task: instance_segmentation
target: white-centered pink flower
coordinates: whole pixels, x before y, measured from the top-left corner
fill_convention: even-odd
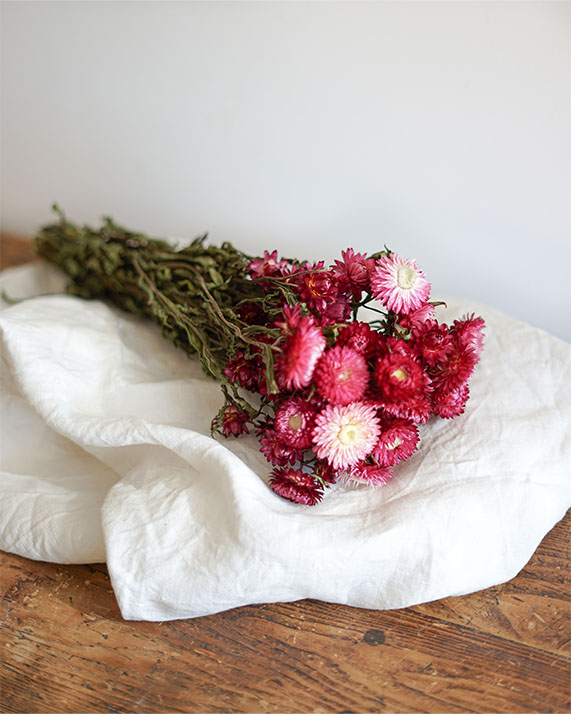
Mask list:
[[[314,450],[318,458],[326,460],[335,469],[347,469],[366,457],[371,451],[376,443],[380,430],[375,408],[362,402],[354,402],[348,405],[328,405],[316,418],[316,425],[313,432]]]
[[[373,295],[378,299],[390,310],[403,315],[419,308],[426,302],[430,294],[430,284],[423,273],[414,260],[404,258],[395,253],[388,256],[383,256],[376,264],[371,275],[371,286]]]

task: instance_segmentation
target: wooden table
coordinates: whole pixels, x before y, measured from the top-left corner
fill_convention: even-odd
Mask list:
[[[571,709],[571,677],[569,647],[569,531],[571,520],[568,514],[547,536],[525,569],[510,582],[478,593],[395,611],[371,611],[307,600],[294,603],[250,606],[192,620],[160,623],[126,622],[121,619],[105,565],[67,566],[32,561],[10,554],[0,554],[1,593],[2,712],[535,712],[565,712]],[[2,242],[2,262],[5,267],[32,258],[28,245],[9,235]]]

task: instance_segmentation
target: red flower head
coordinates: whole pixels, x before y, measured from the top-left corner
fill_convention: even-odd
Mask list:
[[[361,481],[373,486],[384,486],[392,477],[392,468],[385,466],[380,466],[376,464],[368,464],[365,462],[361,462],[350,468],[350,478]]]
[[[250,420],[248,413],[233,404],[228,404],[224,410],[222,417],[222,423],[221,427],[223,435],[227,437],[231,435],[238,436],[249,431],[246,425]]]
[[[350,347],[336,346],[326,351],[318,362],[315,370],[314,379],[318,393],[325,399],[333,404],[345,405],[360,399],[364,395],[369,379],[369,371],[365,359],[356,351]]]
[[[263,369],[263,363],[260,357],[256,355],[254,358],[247,359],[244,352],[240,350],[236,354],[234,358],[228,362],[223,372],[228,378],[230,382],[234,383],[236,382],[241,386],[251,391],[255,390],[260,379],[260,374]]]
[[[305,505],[315,505],[322,499],[324,490],[323,485],[310,474],[305,473],[298,469],[286,468],[277,468],[273,470],[270,482],[270,486],[274,492],[283,498],[292,502]]]
[[[458,333],[452,333],[453,337],[453,343],[452,348],[445,361],[437,369],[433,371],[432,377],[435,388],[439,390],[442,395],[452,391],[467,383],[473,372],[478,360],[478,356],[470,344],[460,338]]]
[[[336,345],[350,347],[362,355],[367,360],[372,359],[376,354],[379,347],[379,336],[377,332],[370,327],[367,323],[356,321],[340,328],[337,340]]]
[[[317,466],[315,471],[316,475],[324,481],[328,483],[332,484],[336,482],[340,474],[340,472],[332,468],[330,464],[325,461],[318,461]]]
[[[320,323],[324,326],[347,321],[351,315],[352,309],[347,297],[340,295],[333,303],[326,305],[319,315]]]
[[[307,304],[309,308],[320,314],[325,310],[328,304],[332,303],[336,300],[338,293],[338,286],[336,281],[334,271],[324,269],[324,261],[312,265],[306,262],[300,269],[304,273],[296,276],[294,273],[294,279],[298,285],[301,300]]]
[[[248,266],[247,271],[253,279],[258,279],[266,277],[281,276],[288,272],[290,265],[287,260],[279,260],[277,249],[271,253],[264,251],[263,257],[252,260]]]
[[[266,428],[261,434],[260,442],[261,446],[260,450],[271,464],[278,466],[284,466],[288,463],[294,465],[297,461],[301,459],[301,450],[294,448],[283,443],[278,432],[270,428]]]
[[[296,303],[293,307],[287,304],[282,305],[282,313],[283,319],[278,319],[274,322],[274,326],[278,328],[285,335],[289,335],[295,332],[299,326],[303,318],[303,316],[300,310],[300,304]]]
[[[279,384],[287,389],[301,389],[310,383],[316,363],[326,347],[326,340],[320,328],[316,326],[312,318],[301,316],[295,332],[286,338],[282,353],[276,361],[276,371]]]
[[[381,466],[392,466],[400,461],[404,461],[416,450],[419,439],[418,430],[416,426],[408,420],[399,418],[393,418],[386,416],[381,419],[381,432],[378,441],[373,450],[372,455]]]
[[[429,397],[430,387],[430,379],[416,360],[409,355],[395,352],[377,360],[374,376],[379,389],[380,405],[388,412],[394,416],[402,417],[420,423],[426,422],[430,416],[431,408]]]
[[[455,320],[451,329],[451,331],[461,345],[472,349],[478,358],[483,347],[483,332],[485,325],[484,321],[481,317],[477,317],[473,315],[467,316],[461,320]]]
[[[408,314],[399,316],[398,324],[402,327],[409,329],[414,329],[420,327],[427,321],[435,318],[435,307],[429,302],[423,304],[419,307],[410,311]]]
[[[242,321],[250,325],[263,325],[267,324],[267,317],[263,310],[258,303],[252,302],[245,302],[237,310],[238,315]]]
[[[413,331],[412,337],[410,343],[419,356],[431,367],[444,364],[448,356],[453,351],[453,338],[450,334],[449,329],[445,324],[439,324],[435,321],[431,320],[424,323],[420,327]]]
[[[310,447],[312,443],[312,432],[316,413],[316,409],[304,399],[300,397],[293,397],[280,405],[276,411],[274,422],[274,427],[281,441],[287,446],[297,449],[305,449]]]
[[[355,301],[359,301],[362,293],[369,285],[369,268],[374,266],[374,262],[367,259],[365,254],[356,254],[352,248],[348,248],[346,251],[342,251],[342,261],[336,260],[333,269],[336,278],[338,282],[338,287],[341,292],[346,292],[350,291]]]
[[[469,396],[469,386],[465,383],[450,391],[444,391],[438,388],[432,396],[433,408],[434,414],[446,419],[455,417],[463,413]]]

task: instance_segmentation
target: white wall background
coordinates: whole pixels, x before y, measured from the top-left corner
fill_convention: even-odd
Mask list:
[[[433,296],[452,294],[483,301],[571,341],[571,4],[563,2],[253,2],[4,2],[2,6],[1,199],[2,229],[29,233],[51,218],[50,203],[56,199],[72,218],[91,223],[108,213],[127,226],[163,236],[193,236],[208,229],[213,241],[231,240],[252,253],[276,247],[285,254],[332,259],[345,246],[371,252],[387,245],[418,260],[433,282]]]

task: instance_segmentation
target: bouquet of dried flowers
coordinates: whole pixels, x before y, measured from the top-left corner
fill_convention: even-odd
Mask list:
[[[430,283],[415,261],[386,249],[369,256],[347,249],[332,266],[280,257],[275,250],[254,258],[225,243],[218,247],[206,244],[206,235],[179,249],[164,241],[126,230],[107,217],[99,230],[74,224],[55,206],[59,221],[41,229],[35,243],[38,254],[62,268],[73,279],[67,290],[80,297],[105,299],[137,315],[157,321],[168,339],[200,359],[205,373],[219,380],[225,401],[212,423],[212,430],[232,437],[254,430],[262,452],[273,467],[269,485],[279,496],[300,504],[314,505],[322,499],[325,489],[337,481],[383,486],[392,476],[394,466],[414,454],[419,442],[418,427],[434,416],[448,419],[463,413],[469,394],[468,383],[482,350],[484,321],[473,314],[448,325],[437,322],[434,309],[441,303],[430,300]],[[368,310],[374,319],[363,322],[360,311]]]

